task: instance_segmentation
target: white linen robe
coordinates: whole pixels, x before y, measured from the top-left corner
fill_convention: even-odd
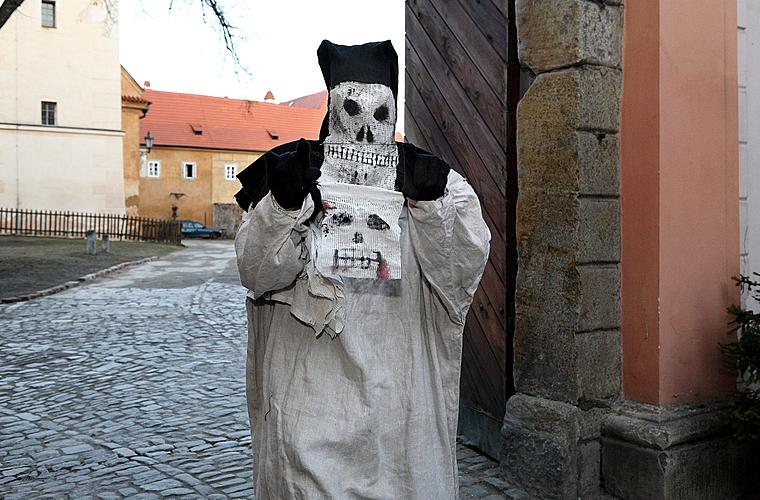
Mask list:
[[[436,201],[409,202],[401,217],[402,279],[393,281],[349,278],[335,287],[337,299],[320,301],[309,291],[309,244],[314,234],[306,222],[314,207],[308,195],[300,211],[285,211],[268,195],[246,215],[235,242],[242,285],[250,290],[247,305],[249,324],[247,362],[247,397],[253,440],[256,499],[457,499],[456,437],[463,329],[465,318],[488,257],[490,233],[482,217],[479,201],[470,185],[457,173],[451,170],[445,195]],[[326,323],[343,327],[339,335],[317,335]],[[338,302],[342,304],[332,320],[328,310]]]

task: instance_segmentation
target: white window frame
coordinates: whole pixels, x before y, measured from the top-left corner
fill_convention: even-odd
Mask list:
[[[40,0],[40,26],[47,29],[53,29],[57,28],[57,2],[53,0]],[[44,5],[46,4],[52,5],[52,25],[48,25],[44,24],[45,20],[44,15]]]
[[[160,160],[147,160],[147,177],[152,178],[160,178],[161,174],[161,164]],[[152,171],[152,167],[156,166],[155,172]]]
[[[197,166],[196,162],[192,161],[183,161],[181,164],[181,175],[183,179],[197,179]],[[186,173],[187,172],[186,167],[188,164],[193,166],[192,170],[193,174],[192,176],[187,176]]]
[[[230,181],[234,181],[236,180],[237,170],[237,165],[235,164],[226,164],[224,167],[224,176],[225,180]]]

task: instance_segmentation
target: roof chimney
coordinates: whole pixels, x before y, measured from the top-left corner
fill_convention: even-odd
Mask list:
[[[273,94],[270,89],[270,91],[267,91],[266,96],[265,94],[264,101],[267,102],[272,102],[276,99],[275,98]]]

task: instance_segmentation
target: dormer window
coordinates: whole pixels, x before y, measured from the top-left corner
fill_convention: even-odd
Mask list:
[[[203,133],[202,125],[197,123],[195,124],[190,124],[192,130],[195,135],[202,135]]]
[[[268,134],[272,140],[276,140],[279,139],[279,133],[275,131],[267,129]]]
[[[55,1],[47,0],[42,0],[41,5],[41,23],[42,27],[51,28],[56,28],[56,6]]]

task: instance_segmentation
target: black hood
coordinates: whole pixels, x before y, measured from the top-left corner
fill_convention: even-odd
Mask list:
[[[398,56],[390,40],[348,46],[336,44],[324,39],[317,50],[318,60],[328,92],[327,112],[323,121],[320,132],[320,140],[324,140],[329,133],[328,129],[330,106],[329,91],[342,82],[378,83],[389,86],[397,103],[398,100]]]

